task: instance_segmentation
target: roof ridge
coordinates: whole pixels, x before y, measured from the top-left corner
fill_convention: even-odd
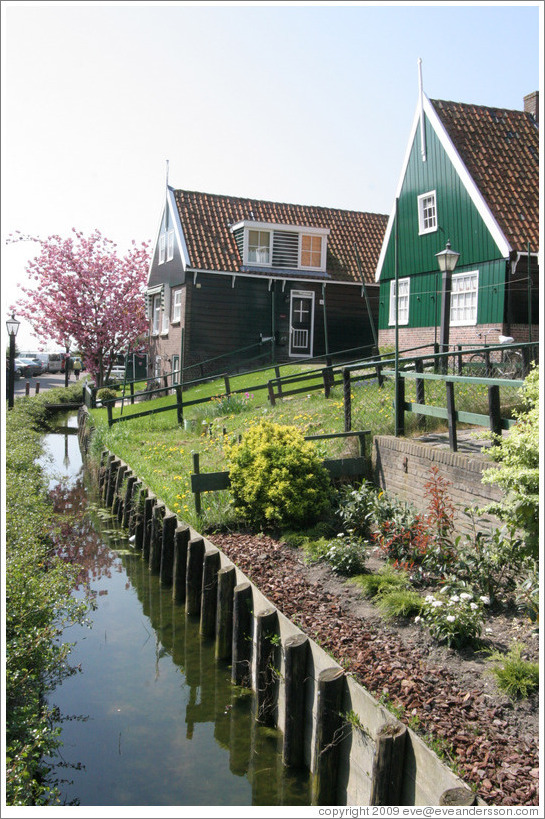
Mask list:
[[[515,113],[527,116],[528,112],[522,109],[514,108],[508,108],[497,106],[493,106],[474,103],[459,102],[451,100],[435,99],[430,99],[430,102],[435,105],[435,103],[441,103],[447,105],[452,105],[461,106],[465,108],[477,108],[490,111],[503,111],[507,113]]]

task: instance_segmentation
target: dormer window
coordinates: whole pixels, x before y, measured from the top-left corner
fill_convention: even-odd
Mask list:
[[[270,264],[270,254],[271,234],[269,231],[255,230],[248,230],[248,263],[253,264]]]
[[[239,249],[244,265],[270,267],[274,269],[305,269],[325,273],[326,267],[327,236],[329,232],[328,228],[313,228],[259,223],[244,221],[231,227]]]

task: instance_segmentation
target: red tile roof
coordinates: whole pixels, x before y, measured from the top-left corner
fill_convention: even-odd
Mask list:
[[[174,194],[188,250],[191,268],[233,273],[240,272],[242,261],[230,227],[243,220],[294,226],[329,228],[327,259],[327,271],[329,280],[340,282],[361,282],[357,261],[356,246],[366,283],[375,283],[374,275],[383,240],[387,222],[387,215],[281,203],[181,190],[175,190]],[[319,274],[306,274],[298,272],[297,278],[318,278]],[[275,275],[294,275],[289,271],[275,271]],[[262,270],[255,275],[271,275]]]
[[[532,252],[537,252],[539,247],[539,136],[538,129],[531,115],[523,111],[507,110],[440,100],[430,100],[464,163],[513,249],[525,253],[529,240]]]

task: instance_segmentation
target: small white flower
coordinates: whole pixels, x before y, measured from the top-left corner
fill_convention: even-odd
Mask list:
[[[430,603],[434,601],[435,599],[435,598],[432,594],[428,594],[425,599],[425,602]]]
[[[470,608],[473,610],[477,610],[478,608],[477,604],[473,602],[471,603],[470,604]]]
[[[414,622],[417,623],[421,621],[421,616],[417,615],[419,616],[416,616]]]
[[[484,596],[480,596],[480,599],[484,605],[490,605],[490,597],[486,595],[482,595]]]
[[[451,622],[449,623],[455,622],[455,618],[456,619],[453,615],[448,615],[446,618],[447,622]]]
[[[460,598],[458,595],[453,595],[450,599],[452,603],[454,603],[459,602]]]
[[[460,594],[460,599],[463,600],[469,600],[474,596],[466,592],[464,592]]]
[[[438,600],[434,600],[432,604],[433,609],[434,608],[441,607],[443,604],[443,602]]]

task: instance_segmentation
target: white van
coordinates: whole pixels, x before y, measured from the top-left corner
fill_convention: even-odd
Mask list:
[[[61,366],[63,357],[63,353],[48,353],[48,372],[53,373],[61,372]]]

